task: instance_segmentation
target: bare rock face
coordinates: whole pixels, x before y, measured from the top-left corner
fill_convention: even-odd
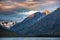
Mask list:
[[[50,14],[49,10],[46,10],[43,12],[47,14],[46,15]]]

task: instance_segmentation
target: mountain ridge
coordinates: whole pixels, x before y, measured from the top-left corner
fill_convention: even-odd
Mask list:
[[[23,22],[17,24],[10,28],[12,29],[9,30],[13,31],[12,30],[14,31],[15,29],[18,34],[19,32],[22,34],[26,33],[26,31],[30,31],[25,28],[25,27],[29,28],[30,26],[34,24],[39,20],[45,16],[46,15],[39,12],[36,12],[34,16],[31,18],[27,17]],[[24,28],[25,32],[23,30]],[[17,25],[18,25],[18,26],[17,27]],[[22,32],[23,33],[21,33],[21,32]]]
[[[17,33],[22,35],[23,36],[34,36],[47,35],[60,35],[60,8],[57,9],[50,14],[44,17],[43,18],[32,25],[29,23],[29,24],[24,22],[27,22],[25,21],[20,24],[21,23],[19,23],[15,25],[12,27],[10,27],[12,28],[7,30],[9,30]],[[29,20],[31,19],[26,19],[30,22]],[[33,16],[32,20],[34,18]],[[21,24],[24,23],[23,25]],[[39,14],[39,16],[40,16],[40,15]],[[36,20],[36,19],[35,18],[35,20]],[[35,22],[35,21],[34,20],[34,22]],[[26,25],[26,26],[25,27],[25,25]]]

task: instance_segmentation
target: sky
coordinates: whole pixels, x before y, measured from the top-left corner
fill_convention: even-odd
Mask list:
[[[34,13],[39,11],[40,12],[44,12],[44,10],[50,10],[48,11],[52,12],[58,8],[59,6],[60,8],[60,0],[0,0],[0,14],[4,14],[4,16],[2,15],[0,15],[1,20],[8,20],[8,21],[11,20],[15,21],[13,20],[21,22],[30,15]],[[9,15],[5,15],[5,13],[8,14],[9,14]],[[14,15],[10,15],[11,14],[15,14]],[[7,18],[8,17],[10,18]],[[5,18],[6,19],[4,19],[4,18]]]
[[[23,12],[32,11],[42,11],[46,10],[53,11],[57,8],[60,7],[60,0],[0,0],[0,11],[10,11],[14,9],[20,9],[19,12]]]

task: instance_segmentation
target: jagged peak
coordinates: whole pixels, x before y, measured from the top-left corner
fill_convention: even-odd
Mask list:
[[[46,15],[50,14],[50,11],[48,10],[44,10],[44,12]]]
[[[40,12],[36,12],[32,14],[27,17],[30,18],[35,17],[33,16],[37,13],[41,13]]]
[[[34,13],[30,15],[27,17],[30,18],[34,17]]]

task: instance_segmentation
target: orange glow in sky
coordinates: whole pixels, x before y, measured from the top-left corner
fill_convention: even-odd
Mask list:
[[[45,0],[47,1],[43,0],[44,1],[39,0],[35,1],[31,0],[27,0],[23,2],[19,2],[16,0],[7,0],[0,2],[0,10],[3,10],[1,11],[6,10],[8,10],[6,11],[10,10],[20,7],[26,8],[31,10],[35,10],[39,9],[40,6],[45,6],[53,4],[57,2],[57,0]]]

